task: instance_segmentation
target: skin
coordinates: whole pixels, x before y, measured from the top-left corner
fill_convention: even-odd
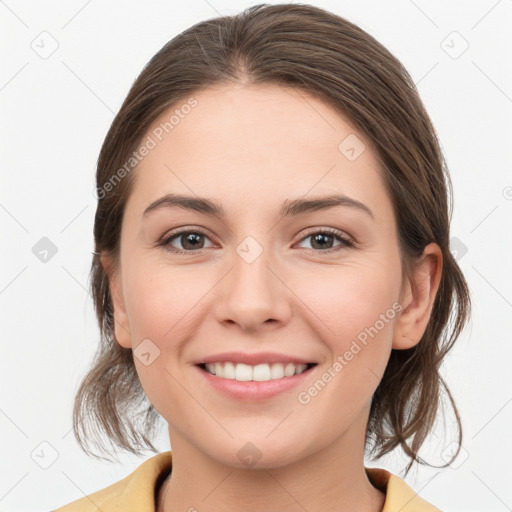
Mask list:
[[[126,206],[122,225],[120,260],[116,268],[106,254],[101,258],[109,275],[114,306],[116,340],[121,346],[134,349],[146,338],[159,348],[160,354],[147,366],[134,357],[140,383],[152,404],[168,423],[173,457],[172,473],[160,492],[159,510],[233,511],[237,510],[302,511],[351,510],[381,511],[386,495],[372,486],[364,471],[364,441],[372,396],[384,372],[392,349],[407,349],[418,343],[428,323],[442,271],[442,253],[436,244],[427,245],[424,260],[411,277],[402,279],[396,222],[374,147],[347,120],[320,100],[287,87],[239,85],[216,86],[194,95],[199,104],[138,164],[133,189]],[[226,397],[214,389],[192,364],[200,357],[230,350],[249,352],[271,351],[299,356],[318,363],[303,385],[261,402],[249,403]],[[297,393],[308,389],[350,346],[365,327],[371,326],[396,303],[403,307],[308,404],[299,403]],[[278,214],[282,201],[304,197],[308,199],[335,193],[348,195],[370,207],[374,218],[358,209],[342,206],[281,219]],[[220,203],[228,213],[224,220],[179,208],[157,210],[140,221],[146,206],[167,193],[206,197]],[[169,245],[190,253],[177,255],[155,244],[177,228],[201,228],[208,233],[195,246],[187,245],[187,235],[175,238]],[[235,250],[248,235],[256,239],[264,252],[250,265]],[[337,147],[349,134],[355,134],[367,148],[352,162]],[[334,228],[357,245],[347,248],[335,237],[318,246],[313,236],[324,228]],[[261,451],[261,458],[254,467],[247,467],[236,454],[249,441]],[[147,133],[168,119],[175,105],[157,119]]]

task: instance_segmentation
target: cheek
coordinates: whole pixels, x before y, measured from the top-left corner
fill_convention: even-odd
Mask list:
[[[198,275],[202,272],[197,272],[198,276],[194,277],[190,269],[173,268],[162,268],[157,264],[141,266],[132,273],[126,287],[126,293],[127,309],[130,320],[130,327],[136,345],[141,339],[148,338],[153,339],[156,344],[161,344],[165,340],[179,339],[184,332],[190,329],[194,314],[194,308],[209,289],[205,280]]]
[[[391,328],[397,311],[392,307],[398,297],[399,287],[399,269],[390,266],[365,264],[334,268],[328,268],[312,277],[304,274],[297,283],[297,294],[314,315],[308,315],[317,326],[316,330],[324,335],[326,340],[331,340],[332,348],[344,349],[347,342],[377,323],[379,330],[387,333]],[[384,326],[380,321],[384,315]]]
[[[323,272],[329,271],[329,275],[321,275],[314,279],[303,275],[304,282],[300,294],[308,308],[303,308],[303,315],[308,315],[311,331],[321,339],[329,356],[323,377],[333,384],[328,384],[318,400],[314,397],[317,390],[305,390],[304,400],[314,402],[319,414],[333,415],[329,408],[332,403],[344,403],[344,410],[336,420],[343,421],[344,414],[357,414],[363,404],[368,403],[385,370],[391,352],[393,332],[400,307],[397,301],[400,284],[400,264],[391,264],[387,265],[366,263],[327,269]],[[309,307],[315,314],[305,313]]]
[[[204,283],[194,281],[193,287],[185,277],[186,273],[177,269],[163,268],[157,263],[133,267],[126,284],[126,300],[132,338],[135,367],[144,392],[156,410],[168,421],[180,421],[173,417],[174,411],[186,410],[188,394],[184,393],[179,383],[182,379],[179,366],[182,348],[187,342],[188,337],[193,330],[194,306],[206,292]],[[142,356],[145,352],[151,354],[145,360]]]
[[[336,435],[337,429],[359,413],[362,407],[367,406],[386,368],[391,351],[393,330],[401,307],[397,302],[399,288],[399,267],[379,265],[366,265],[359,267],[343,268],[331,273],[330,278],[307,279],[308,285],[301,288],[303,301],[316,315],[308,314],[311,329],[322,341],[329,355],[322,372],[310,388],[300,390],[302,394],[297,397],[300,404],[305,405],[304,411],[313,412],[312,416],[332,418],[331,426],[326,428],[326,435]]]

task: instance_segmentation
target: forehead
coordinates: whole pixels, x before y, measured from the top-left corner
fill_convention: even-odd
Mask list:
[[[148,203],[167,193],[186,193],[203,197],[220,198],[234,207],[265,204],[274,201],[280,204],[289,197],[299,197],[308,194],[344,193],[364,202],[386,201],[386,192],[377,155],[370,143],[344,116],[314,96],[293,88],[270,85],[241,85],[225,84],[206,89],[183,99],[170,107],[153,122],[142,140],[152,147],[135,168],[135,184],[128,202],[141,212]]]

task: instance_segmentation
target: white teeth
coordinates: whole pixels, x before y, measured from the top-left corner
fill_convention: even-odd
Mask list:
[[[223,366],[222,363],[216,363],[216,375],[221,376],[225,378],[231,379],[235,379],[236,373],[236,368],[234,364],[230,362],[226,362]]]
[[[271,372],[269,364],[260,364],[255,366],[254,366],[252,370],[252,379],[255,381],[264,381],[271,380]]]
[[[248,365],[240,363],[236,365],[235,378],[236,380],[241,381],[248,381],[252,380],[252,367]]]
[[[284,373],[285,377],[289,377],[295,374],[295,365],[292,363],[288,363],[284,369]]]
[[[232,362],[221,363],[217,362],[215,363],[209,363],[205,364],[206,370],[211,374],[221,378],[242,381],[265,381],[279,379],[285,377],[289,377],[303,373],[307,368],[307,364],[300,364],[296,365],[292,363],[284,365],[280,363],[265,364],[260,364],[253,366],[241,363],[236,364]]]
[[[284,369],[282,364],[273,364],[270,369],[270,375],[271,379],[276,379],[284,377]]]

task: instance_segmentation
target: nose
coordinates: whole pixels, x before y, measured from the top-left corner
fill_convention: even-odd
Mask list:
[[[225,324],[236,324],[244,331],[256,331],[264,326],[274,329],[287,323],[291,314],[290,297],[293,295],[282,278],[272,258],[268,256],[268,251],[264,251],[253,261],[244,258],[235,252],[233,259],[233,267],[219,284],[220,292],[215,313],[218,321]]]

